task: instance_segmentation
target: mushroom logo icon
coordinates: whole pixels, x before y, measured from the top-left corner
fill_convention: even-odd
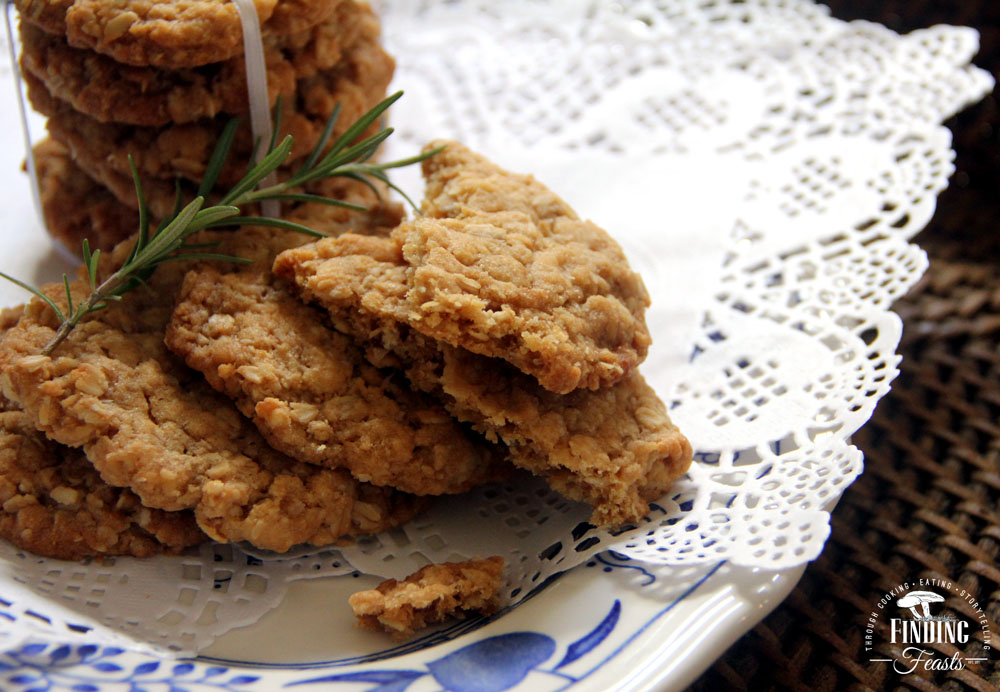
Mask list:
[[[916,620],[928,620],[932,618],[929,603],[944,602],[944,598],[938,594],[930,591],[911,591],[896,601],[896,605],[901,608],[908,608]],[[920,612],[917,611],[919,606]]]

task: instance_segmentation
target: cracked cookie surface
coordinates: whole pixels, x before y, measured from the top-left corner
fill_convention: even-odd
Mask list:
[[[104,482],[80,450],[57,444],[35,429],[27,415],[4,396],[0,394],[0,535],[21,549],[56,559],[74,560],[104,555],[126,555],[142,557],[175,552],[207,540],[190,512],[167,512],[142,506],[137,496],[127,489],[113,487]],[[21,316],[22,308],[0,311],[0,333],[6,332]]]

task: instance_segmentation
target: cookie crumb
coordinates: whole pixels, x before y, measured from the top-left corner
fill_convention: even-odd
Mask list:
[[[349,602],[362,628],[388,632],[395,638],[404,638],[423,628],[455,616],[463,617],[468,613],[491,614],[497,611],[504,561],[499,555],[484,559],[427,565],[400,582],[394,579],[383,581],[376,589],[357,592],[350,597]]]

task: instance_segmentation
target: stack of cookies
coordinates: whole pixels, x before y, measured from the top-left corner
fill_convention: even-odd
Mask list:
[[[247,318],[238,323],[220,312],[206,319],[215,338],[223,341],[238,329],[241,335],[226,342],[231,361],[205,377],[168,350],[165,339],[184,277],[196,264],[173,262],[162,265],[145,284],[78,325],[50,357],[41,353],[60,323],[49,306],[37,299],[10,316],[0,346],[2,393],[19,418],[0,418],[0,534],[19,547],[54,557],[172,552],[199,541],[247,542],[259,548],[284,551],[297,544],[330,545],[353,535],[376,533],[407,521],[427,504],[426,495],[460,492],[497,477],[504,465],[502,451],[451,419],[439,404],[407,387],[400,376],[365,365],[358,349],[330,332],[306,305],[284,301],[257,279],[258,293],[245,295]],[[244,228],[237,232],[205,233],[199,241],[220,243],[220,251],[245,256],[247,277],[267,276],[275,253],[302,242],[303,235],[266,228]],[[285,426],[275,425],[273,433],[259,429],[256,412],[234,391],[219,385],[235,374],[266,389],[279,380],[298,394]],[[296,443],[293,427],[310,419],[309,396],[323,397],[323,415],[338,423],[319,450]],[[358,231],[386,233],[385,223],[398,221],[398,207],[378,208],[351,218]],[[103,273],[123,260],[131,244],[121,244],[109,254]],[[69,478],[62,469],[86,459],[89,475]],[[88,294],[87,283],[70,283],[76,301]],[[65,306],[60,284],[42,289]],[[183,527],[156,531],[168,517]],[[21,451],[27,444],[39,450],[30,456]],[[121,537],[143,535],[145,544]],[[240,362],[249,352],[253,364]],[[285,332],[278,318],[292,325]]]
[[[47,117],[50,139],[38,143],[35,152],[44,217],[51,233],[75,253],[86,234],[92,247],[110,248],[137,229],[137,199],[127,157],[134,158],[152,216],[162,218],[173,210],[178,186],[186,199],[192,198],[223,129],[232,116],[243,116],[243,122],[217,184],[220,189],[233,185],[246,171],[254,143],[249,123],[241,24],[234,3],[217,0],[154,3],[129,0],[111,3],[99,0],[16,0],[20,13],[21,65],[32,106]],[[336,104],[341,107],[334,138],[384,97],[395,64],[379,45],[379,24],[368,5],[356,0],[256,0],[268,76],[268,100],[273,107],[281,98],[280,137],[292,133],[295,144],[287,166],[292,167],[315,147]],[[317,189],[324,194],[346,194],[342,185]],[[67,200],[86,199],[84,206],[72,206]]]
[[[331,236],[315,242],[299,234],[267,227],[244,227],[235,232],[204,232],[198,242],[217,241],[221,253],[241,255],[248,263],[174,262],[161,265],[145,284],[80,323],[50,356],[41,353],[60,325],[52,310],[40,299],[6,316],[0,348],[0,384],[5,399],[0,424],[0,534],[25,549],[60,557],[125,552],[173,551],[205,537],[282,551],[302,542],[320,546],[399,525],[417,514],[433,496],[458,493],[511,474],[515,465],[541,477],[563,495],[592,505],[592,523],[611,528],[637,522],[690,464],[691,448],[637,368],[651,343],[644,317],[649,295],[616,242],[530,176],[509,173],[458,143],[444,142],[444,150],[423,162],[427,187],[420,217],[404,222],[399,206],[379,202],[325,227]],[[131,249],[127,242],[106,255],[104,274]],[[52,301],[66,304],[63,284],[43,288]],[[89,290],[82,280],[69,286],[78,302]]]

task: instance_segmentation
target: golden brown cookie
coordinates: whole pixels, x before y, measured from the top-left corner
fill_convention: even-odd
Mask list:
[[[71,560],[104,555],[129,555],[139,557],[178,552],[184,548],[207,540],[190,512],[168,512],[143,507],[133,492],[106,485],[81,451],[52,442],[34,428],[26,415],[12,402],[0,395],[0,536],[22,549],[52,558]],[[0,311],[0,334],[14,326],[23,312],[22,308]]]
[[[649,298],[640,276],[630,268],[620,247],[607,233],[588,221],[581,221],[567,204],[530,176],[508,173],[458,143],[450,142],[445,151],[423,162],[427,185],[422,216],[397,228],[392,235],[407,268],[400,280],[405,282],[406,323],[422,335],[487,356],[505,359],[553,392],[564,393],[580,388],[593,389],[619,381],[645,357],[651,339],[643,317]],[[296,256],[294,273],[299,284],[324,282],[327,258],[340,252],[321,244]],[[322,289],[314,299],[322,301]]]
[[[22,18],[53,34],[64,35],[70,45],[103,53],[119,62],[140,66],[154,66],[167,69],[183,69],[226,60],[243,53],[242,27],[235,4],[227,0],[127,0],[15,0]],[[328,0],[254,0],[264,36],[280,35],[304,31],[330,16],[338,3]]]
[[[223,113],[239,115],[247,112],[247,88],[244,58],[240,55],[220,63],[174,71],[127,65],[95,52],[71,47],[63,37],[45,32],[29,22],[21,22],[22,68],[44,83],[52,96],[68,103],[75,110],[101,121],[152,127],[188,123]],[[294,101],[297,81],[336,67],[348,52],[377,54],[380,25],[368,6],[351,0],[340,0],[329,18],[306,31],[288,35],[269,36],[265,43],[270,105],[274,106],[279,94],[287,101]]]
[[[264,260],[229,271],[210,265],[188,273],[166,334],[166,345],[206,378],[215,389],[232,397],[273,447],[298,460],[333,468],[345,468],[360,480],[421,495],[463,492],[496,477],[506,451],[455,422],[433,398],[413,390],[402,374],[379,370],[366,362],[360,348],[324,324],[323,313],[298,301],[271,275],[270,265],[280,245],[289,245],[272,230],[242,230],[241,241]],[[263,250],[274,242],[278,244],[273,255]],[[301,235],[291,240],[301,244]]]
[[[71,560],[103,555],[126,555],[145,557],[163,553],[174,553],[207,540],[191,512],[170,512],[144,507],[132,491],[106,485],[81,451],[52,442],[34,428],[27,415],[0,397],[0,454],[0,536],[22,549],[52,558]]]
[[[398,638],[404,638],[418,630],[454,617],[463,617],[471,613],[489,615],[496,612],[500,603],[499,591],[501,586],[504,561],[502,557],[496,556],[486,559],[428,565],[408,577],[402,582],[392,579],[380,583],[376,589],[357,592],[348,599],[361,627],[387,632]]]
[[[230,117],[223,116],[191,123],[152,128],[101,122],[77,111],[67,102],[55,98],[42,81],[30,72],[24,75],[30,101],[37,110],[48,117],[48,128],[51,135],[69,147],[77,164],[95,179],[117,192],[117,187],[106,179],[112,175],[131,180],[128,156],[132,156],[141,177],[168,180],[181,177],[198,183]],[[338,103],[341,109],[333,135],[337,137],[383,98],[393,70],[392,61],[375,43],[357,61],[347,57],[342,65],[299,80],[296,85],[296,98],[285,103],[279,131],[282,138],[290,133],[294,138],[294,146],[288,160],[290,164],[310,153],[320,138],[327,120]],[[248,122],[238,129],[228,159],[219,176],[219,185],[232,185],[246,173],[253,145],[253,136]]]
[[[58,327],[53,313],[39,300],[33,300],[0,345],[0,378],[4,395],[20,404],[34,426],[59,443],[81,448],[109,484],[131,488],[147,506],[168,510],[193,509],[201,529],[216,541],[247,541],[260,548],[283,551],[300,542],[326,546],[345,536],[377,532],[410,519],[424,504],[420,498],[355,481],[348,473],[297,462],[273,450],[225,396],[219,394],[164,347],[163,338],[178,287],[188,266],[177,263],[163,264],[143,287],[80,323],[50,357],[39,353]],[[44,290],[65,308],[62,285],[48,285]],[[85,294],[85,286],[78,282],[72,285],[77,301]]]
[[[82,239],[87,238],[91,249],[108,250],[138,230],[138,213],[133,209],[120,203],[109,191],[89,178],[73,163],[65,146],[49,137],[33,147],[42,211],[46,225],[51,235],[74,254],[80,254]]]

